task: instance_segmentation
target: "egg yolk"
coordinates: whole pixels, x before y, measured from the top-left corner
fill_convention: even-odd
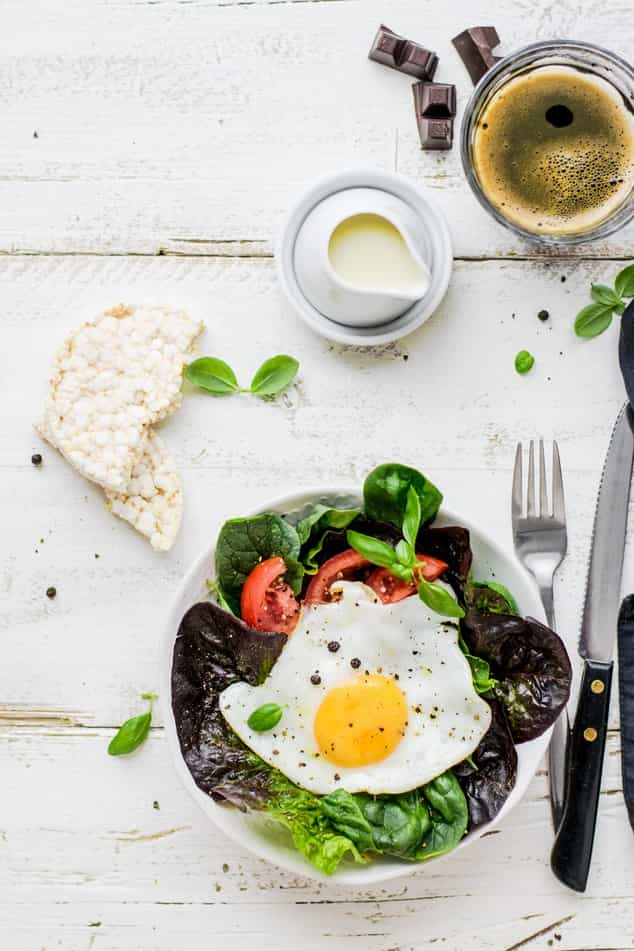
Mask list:
[[[404,736],[407,723],[407,704],[404,694],[394,680],[377,674],[371,674],[353,678],[329,691],[318,708],[314,722],[314,734],[321,755],[333,764],[343,767],[363,766],[381,761],[391,754]]]

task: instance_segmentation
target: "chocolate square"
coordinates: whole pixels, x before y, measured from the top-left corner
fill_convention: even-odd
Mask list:
[[[369,59],[420,79],[432,80],[438,64],[437,55],[421,46],[398,35],[383,24],[379,27],[368,55]]]
[[[370,59],[381,64],[394,68],[398,68],[398,63],[405,42],[403,38],[399,37],[382,24],[378,30],[368,55]]]
[[[419,82],[413,86],[415,108],[417,116],[450,118],[456,115],[456,87],[452,84]]]
[[[433,79],[438,63],[438,58],[436,54],[411,41],[406,41],[403,46],[398,64],[398,69],[402,72],[420,79],[424,79],[429,80]]]
[[[425,150],[446,150],[451,149],[453,142],[453,118],[429,118],[421,116],[417,116],[418,127],[421,143],[421,148]]]
[[[495,28],[491,26],[481,26],[468,29],[453,38],[452,42],[465,66],[474,84],[478,83],[484,74],[501,58],[493,55],[492,51],[500,42],[498,34]]]

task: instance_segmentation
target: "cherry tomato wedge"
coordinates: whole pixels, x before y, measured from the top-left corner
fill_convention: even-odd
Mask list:
[[[290,586],[283,581],[283,576],[286,571],[286,565],[281,557],[273,557],[256,565],[246,579],[241,593],[240,606],[242,618],[246,624],[255,629],[283,633],[290,635],[295,628],[299,618],[299,605]]]
[[[306,592],[305,599],[306,603],[321,603],[331,600],[330,589],[333,582],[339,580],[349,580],[362,569],[369,567],[370,563],[353,549],[348,549],[325,561],[311,581]]]
[[[378,567],[366,578],[366,584],[374,590],[383,603],[395,603],[415,593],[417,587],[411,582],[403,581],[392,574],[388,568]],[[448,567],[447,563],[433,557],[420,554],[416,556],[420,562],[424,562],[422,573],[425,580],[432,582],[436,580]]]

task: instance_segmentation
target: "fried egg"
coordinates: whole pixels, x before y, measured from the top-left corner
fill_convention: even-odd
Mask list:
[[[458,644],[458,631],[414,596],[393,604],[382,604],[371,589],[359,582],[340,582],[341,599],[327,604],[305,605],[298,624],[266,680],[259,687],[237,681],[220,695],[220,710],[233,730],[251,750],[297,785],[316,794],[326,794],[340,786],[352,793],[388,794],[404,792],[424,784],[471,754],[487,731],[491,718],[490,707],[474,690],[470,668]],[[267,703],[278,703],[284,710],[280,721],[273,729],[261,732],[252,731],[247,722],[254,710]]]

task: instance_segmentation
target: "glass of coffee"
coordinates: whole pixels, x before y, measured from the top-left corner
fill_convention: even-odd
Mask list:
[[[466,176],[479,202],[501,223],[523,236],[547,244],[574,244],[602,237],[621,227],[634,216],[634,70],[626,61],[598,47],[569,40],[533,44],[501,60],[479,81],[466,108],[461,131],[461,155]]]

